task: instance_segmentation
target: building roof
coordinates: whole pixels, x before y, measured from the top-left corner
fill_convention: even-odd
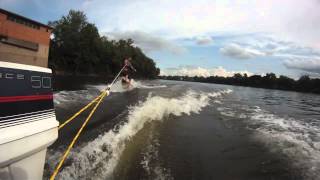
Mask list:
[[[43,27],[45,27],[49,29],[53,29],[52,27],[42,23],[36,21],[28,18],[21,15],[16,14],[8,11],[1,8],[0,9],[0,13],[2,13],[8,15],[14,16],[22,19],[33,23]]]

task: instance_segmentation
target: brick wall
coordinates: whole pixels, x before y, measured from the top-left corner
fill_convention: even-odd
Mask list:
[[[48,67],[48,57],[50,37],[51,31],[45,27],[40,27],[40,29],[37,29],[13,22],[7,19],[7,15],[0,13],[0,35],[12,38],[29,42],[37,43],[39,47],[37,51],[32,50],[19,47],[0,42],[0,61],[12,62],[16,63],[25,64],[44,67]]]
[[[48,56],[49,46],[43,45],[39,45],[39,47],[38,51],[34,51],[23,48],[21,48],[3,43],[0,42],[0,61],[4,61],[9,62],[24,64],[37,66],[46,67],[48,66]]]
[[[49,45],[50,39],[49,39],[51,31],[48,28],[44,27],[40,27],[40,29],[36,29],[20,24],[7,20],[7,15],[3,14],[0,13],[0,36],[2,33],[2,35],[22,40],[41,44],[45,45]]]

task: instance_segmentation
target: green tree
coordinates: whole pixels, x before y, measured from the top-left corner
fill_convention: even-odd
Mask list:
[[[80,11],[70,10],[68,14],[57,21],[49,22],[50,26],[54,27],[49,56],[49,65],[54,70],[65,72],[70,72],[74,74],[97,74],[113,76],[123,67],[123,60],[128,57],[133,57],[133,65],[137,68],[138,72],[134,75],[138,77],[147,78],[154,78],[159,74],[160,70],[156,68],[156,65],[153,60],[147,57],[140,48],[136,47],[132,39],[120,39],[119,41],[111,40],[104,36],[101,37],[96,26],[88,21],[86,15]]]

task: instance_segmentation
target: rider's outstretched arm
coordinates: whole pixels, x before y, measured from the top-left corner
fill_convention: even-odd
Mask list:
[[[130,62],[129,65],[129,66],[132,70],[136,72],[136,70]]]

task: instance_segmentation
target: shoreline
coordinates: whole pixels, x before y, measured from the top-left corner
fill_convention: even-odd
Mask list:
[[[181,82],[189,82],[200,83],[209,84],[226,85],[242,87],[253,88],[261,89],[272,90],[276,90],[288,92],[293,92],[306,94],[319,95],[320,95],[320,93],[312,92],[299,91],[293,90],[281,89],[273,88],[261,87],[253,86],[249,86],[234,84],[223,83],[211,82],[194,81],[182,80],[175,79],[175,80],[172,79],[158,78],[158,80],[174,81]]]

